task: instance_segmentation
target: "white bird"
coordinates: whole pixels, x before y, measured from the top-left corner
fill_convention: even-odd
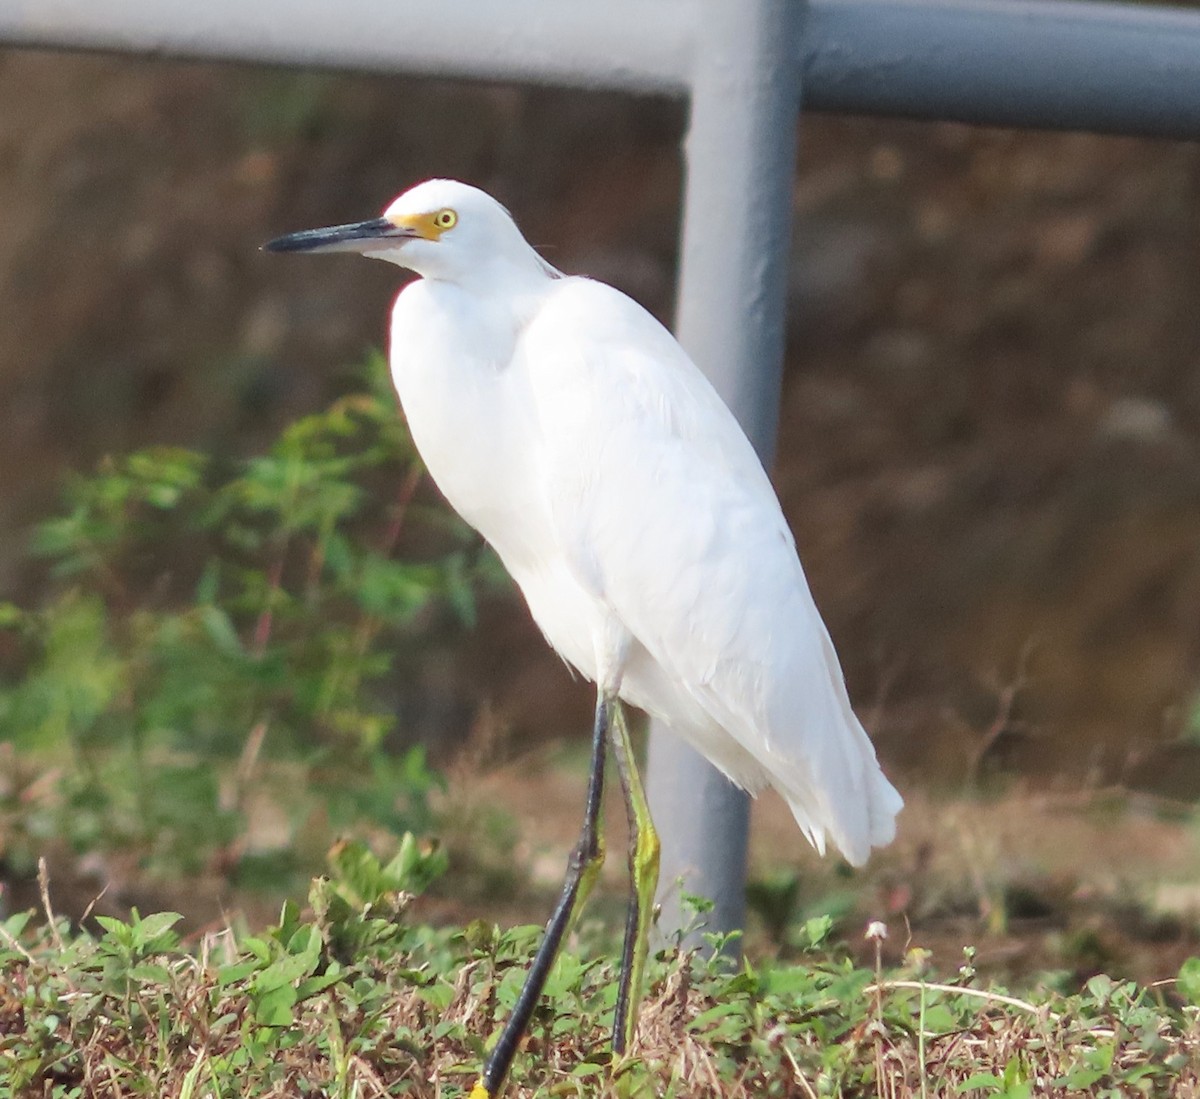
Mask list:
[[[599,688],[588,815],[559,903],[520,1000],[475,1090],[477,1099],[497,1094],[559,944],[603,857],[598,822],[606,736],[611,736],[634,829],[631,861],[636,887],[627,932],[613,1045],[621,1053],[631,1039],[659,855],[617,698],[660,718],[739,786],[755,794],[771,785],[784,797],[804,834],[821,853],[828,837],[855,866],[893,838],[901,797],[883,774],[864,729],[852,711],[834,648],[811,595],[782,510],[759,459],[731,412],[670,333],[638,303],[603,283],[559,273],[526,242],[508,212],[488,194],[458,181],[432,180],[411,188],[372,221],[293,234],[265,246],[276,251],[353,251],[391,262],[424,276],[401,290],[392,312],[390,361],[393,380],[414,441],[433,479],[455,510],[491,544],[519,586],[549,645]]]

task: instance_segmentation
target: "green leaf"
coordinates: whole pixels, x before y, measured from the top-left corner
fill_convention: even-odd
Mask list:
[[[323,991],[337,984],[343,980],[343,974],[339,971],[334,971],[319,976],[308,978],[299,982],[296,987],[297,997],[297,1002],[302,1001]]]
[[[33,911],[28,910],[15,913],[8,917],[1,925],[6,933],[5,938],[15,940],[19,938],[33,916]]]
[[[1183,962],[1176,980],[1176,986],[1179,993],[1191,1006],[1200,1006],[1200,957],[1191,957]]]
[[[252,988],[255,993],[262,994],[283,986],[292,987],[300,978],[309,976],[317,966],[317,958],[304,955],[288,955],[273,962],[259,972],[254,979]]]
[[[139,942],[148,943],[157,939],[170,929],[184,917],[180,913],[172,912],[161,912],[147,916],[136,923],[135,928]]]
[[[197,613],[207,635],[219,651],[226,655],[238,657],[244,656],[245,652],[240,639],[227,613],[216,605],[208,604],[199,606]]]
[[[213,604],[217,598],[220,588],[221,564],[220,560],[214,558],[206,564],[196,585],[193,601],[200,606]]]
[[[290,1025],[294,1019],[293,1009],[297,1001],[297,990],[289,984],[281,984],[269,988],[254,997],[256,1021],[262,1025],[274,1027]]]
[[[477,613],[475,591],[467,572],[465,558],[463,554],[453,554],[445,561],[445,594],[450,604],[465,627],[472,629],[477,625]]]
[[[133,940],[133,931],[131,927],[115,917],[96,915],[96,920],[112,939],[122,945],[129,945]]]
[[[833,918],[828,915],[821,915],[808,919],[805,923],[805,936],[812,948],[817,948],[825,942],[833,927]]]
[[[224,987],[241,981],[263,968],[261,962],[256,961],[242,961],[228,964],[219,968],[217,978],[219,986]]]
[[[732,1002],[719,1004],[699,1014],[687,1024],[687,1029],[697,1032],[702,1032],[708,1029],[710,1025],[732,1015],[744,1014],[746,1008],[743,1002]]]
[[[167,985],[171,984],[171,975],[168,969],[164,966],[156,964],[144,963],[129,968],[128,974],[131,979],[142,983]]]
[[[404,622],[429,603],[434,591],[433,579],[428,568],[395,561],[373,554],[364,554],[360,560],[355,583],[354,596],[366,612],[382,618]]]
[[[1004,1081],[993,1073],[977,1073],[970,1076],[957,1085],[957,1091],[962,1092],[987,1089],[998,1090],[1005,1088]]]
[[[22,626],[26,621],[26,612],[12,603],[6,602],[0,602],[0,629],[12,629]]]

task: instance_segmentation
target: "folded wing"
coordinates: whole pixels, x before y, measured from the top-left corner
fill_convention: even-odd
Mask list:
[[[820,851],[827,835],[853,864],[865,861],[871,847],[890,841],[901,799],[878,767],[873,747],[850,706],[837,657],[809,590],[776,496],[749,442],[717,394],[666,330],[631,300],[601,283],[565,279],[523,334],[516,365],[528,372],[544,444],[545,491],[560,551],[578,582],[612,611],[691,706],[651,697],[647,705],[720,763],[712,747],[712,726],[718,726],[758,763],[763,776],[786,798],[801,828]],[[697,707],[711,724],[699,729]]]

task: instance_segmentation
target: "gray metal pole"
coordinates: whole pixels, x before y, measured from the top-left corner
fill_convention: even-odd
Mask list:
[[[792,27],[793,61],[803,67],[805,109],[1194,139],[1200,135],[1200,12],[1188,8],[1073,0],[809,0],[805,35]],[[207,0],[203,3],[171,4],[158,0],[0,0],[0,44],[118,50],[157,56],[201,57],[562,84],[683,95],[696,39],[712,40],[702,24],[712,14],[709,0],[609,0],[592,4],[545,0],[387,0]]]
[[[804,67],[805,109],[962,121],[967,123],[1192,138],[1200,136],[1200,12],[1192,9],[1063,0],[812,0],[804,39],[796,52]]]
[[[0,1],[0,41],[20,45],[116,50],[159,56],[198,57],[391,72],[402,71],[481,79],[520,80],[678,94],[685,92],[692,19],[692,0],[606,0],[602,3],[564,3],[559,0],[252,0],[207,0],[195,3],[167,3],[162,0],[42,0],[32,3]]]
[[[784,338],[784,308],[800,83],[795,54],[805,6],[797,0],[699,0],[688,136],[677,329],[680,339],[735,412],[762,457],[769,462],[775,441]],[[670,934],[684,925],[676,879],[684,878],[684,891],[707,896],[715,902],[705,930],[726,932],[743,925],[748,799],[670,731],[653,726],[649,750],[648,795],[662,838],[662,930]]]

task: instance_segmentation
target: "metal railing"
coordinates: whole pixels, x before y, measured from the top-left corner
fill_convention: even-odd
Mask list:
[[[164,0],[0,0],[0,43],[19,46],[120,51],[144,55],[204,58],[558,84],[690,97],[677,333],[732,406],[765,459],[773,449],[783,348],[783,313],[797,114],[800,108],[986,124],[1186,138],[1200,137],[1200,11],[1064,0],[519,0],[217,0],[177,4]],[[654,731],[647,785],[663,838],[663,881],[687,874],[687,888],[715,899],[710,927],[724,931],[742,925],[747,802],[685,745]],[[664,921],[680,919],[669,895]]]

